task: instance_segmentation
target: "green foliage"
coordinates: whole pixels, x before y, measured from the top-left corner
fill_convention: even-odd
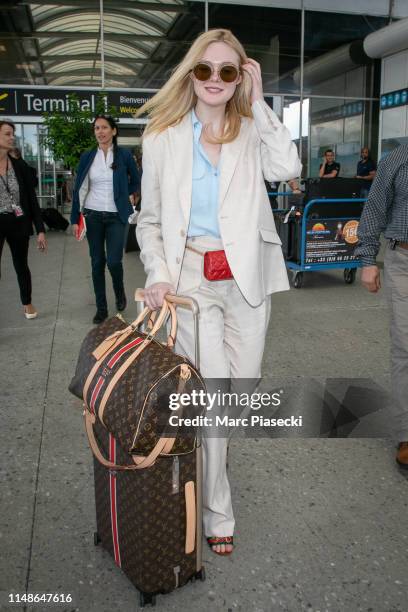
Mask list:
[[[81,108],[80,102],[76,94],[71,94],[68,96],[69,102],[69,112],[56,111],[43,114],[46,133],[44,136],[44,143],[51,151],[55,160],[57,161],[61,160],[66,168],[74,171],[78,164],[81,153],[95,146],[96,142],[93,133],[92,122],[95,117],[100,114],[105,114],[115,117],[117,111],[115,107],[106,108],[106,100],[105,95],[102,91],[98,96],[94,111],[87,107]]]

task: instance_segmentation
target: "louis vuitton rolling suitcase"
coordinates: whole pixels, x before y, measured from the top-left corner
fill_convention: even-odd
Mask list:
[[[83,343],[76,373],[69,389],[78,395],[78,387],[85,387],[81,354],[89,354],[90,347],[94,356],[99,357],[92,369],[97,370],[95,386],[88,385],[84,393],[86,429],[94,458],[96,521],[95,544],[101,544],[140,592],[140,605],[155,604],[156,594],[169,592],[195,579],[205,580],[201,551],[202,536],[201,473],[202,468],[201,447],[194,431],[187,429],[161,435],[164,421],[161,414],[168,404],[168,394],[176,389],[188,392],[204,385],[198,371],[188,360],[176,355],[152,338],[165,319],[163,308],[151,330],[136,333],[134,321],[132,331],[124,324],[101,343],[89,334]],[[101,407],[97,400],[98,386],[103,389],[103,377],[111,374],[104,372],[116,359],[120,368],[121,353],[129,354],[131,343],[140,348],[140,342],[146,343],[146,339],[151,340],[133,363],[135,371],[127,380],[126,393],[113,393],[112,410],[107,405],[101,419]],[[193,310],[195,331],[198,332],[198,308],[193,299],[171,296],[171,301]],[[148,391],[132,392],[129,388],[133,381],[136,387],[139,376],[158,380],[147,385]],[[127,420],[132,430],[132,453],[128,449],[126,426],[122,424]],[[138,406],[143,403],[134,424],[131,403],[135,398]],[[175,338],[175,308],[168,306],[174,319],[169,338]],[[181,372],[187,366],[190,372],[187,382],[182,381]],[[96,419],[87,409],[87,403],[95,407]],[[114,339],[114,345],[101,360],[101,355]],[[159,368],[153,377],[148,373],[154,367]],[[109,331],[119,325],[114,321],[110,324]],[[198,334],[196,340],[196,359],[198,355]],[[143,314],[136,321],[143,319]]]

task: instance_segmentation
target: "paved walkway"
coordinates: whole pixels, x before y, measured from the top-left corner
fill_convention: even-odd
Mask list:
[[[197,582],[158,600],[156,608],[166,612],[217,611],[407,612],[408,606],[407,564],[408,546],[407,477],[396,468],[393,443],[384,439],[246,439],[235,437],[230,452],[230,470],[237,523],[237,549],[231,558],[218,558],[205,549],[206,583]],[[72,594],[71,604],[26,609],[112,612],[138,610],[138,594],[104,551],[93,546],[94,509],[91,455],[85,439],[79,405],[67,391],[81,340],[89,328],[94,311],[86,244],[78,244],[69,235],[49,233],[49,255],[41,256],[31,244],[30,263],[34,280],[34,302],[41,316],[29,322],[23,318],[7,245],[4,250],[0,286],[1,393],[2,420],[1,435],[0,590],[2,610],[23,609],[9,604],[9,593],[44,593]],[[368,379],[384,388],[387,384],[388,368],[387,313],[383,295],[371,297],[359,285],[345,286],[340,272],[307,275],[304,288],[275,296],[263,372],[300,387],[312,376],[319,384],[327,378]],[[137,254],[125,255],[127,289],[143,285],[144,277]],[[137,311],[132,303],[126,312],[128,319]]]

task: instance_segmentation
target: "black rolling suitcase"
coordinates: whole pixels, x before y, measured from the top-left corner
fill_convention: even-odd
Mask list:
[[[59,211],[55,208],[49,207],[51,208],[42,209],[41,212],[42,219],[49,229],[53,230],[66,231],[70,223],[61,215]]]
[[[94,535],[94,544],[101,544],[140,592],[140,605],[154,604],[157,594],[170,592],[194,579],[206,579],[202,562],[202,466],[201,447],[192,428],[186,429],[184,438],[180,427],[174,434],[163,429],[169,413],[168,393],[182,389],[174,386],[174,376],[180,386],[181,376],[180,364],[190,369],[191,376],[186,379],[185,390],[189,392],[197,385],[199,374],[186,359],[173,353],[152,339],[134,362],[136,370],[128,369],[128,378],[122,377],[113,388],[111,404],[105,404],[102,423],[100,398],[110,380],[112,384],[124,366],[123,359],[132,359],[132,354],[154,334],[154,329],[147,334],[138,331],[135,322],[129,328],[114,317],[90,332],[83,342],[77,368],[70,390],[76,395],[86,397],[90,408],[96,412],[94,418],[86,408],[84,412],[89,442],[94,455],[95,500],[97,529]],[[193,300],[172,295],[168,301],[192,309],[194,316],[194,329],[198,330],[198,308]],[[169,449],[163,446],[153,462],[149,453],[172,435],[176,435],[176,441]],[[146,396],[141,380],[156,380]],[[104,324],[110,335],[98,336]],[[198,363],[198,333],[196,332],[196,363]],[[93,366],[87,357],[90,353],[97,360]],[[90,375],[95,383],[87,386]],[[134,420],[133,405],[139,416]],[[127,450],[129,445],[135,449],[133,454]],[[175,326],[169,337],[175,337]],[[190,416],[185,407],[183,416]],[[138,459],[140,469],[134,469]],[[163,372],[158,379],[156,372]]]
[[[365,179],[345,178],[311,178],[305,180],[306,190],[305,188],[304,206],[312,200],[319,199],[337,199],[341,200],[360,199],[362,189],[367,187]],[[308,217],[317,219],[322,218],[353,217],[360,217],[364,206],[362,202],[335,202],[331,203],[314,203],[308,213]]]
[[[301,231],[301,224],[302,216],[300,212],[294,209],[276,212],[274,214],[276,229],[279,236],[282,242],[282,251],[286,261],[291,261],[296,263],[300,263]]]
[[[134,252],[141,251],[137,240],[136,233],[136,224],[128,224],[126,229],[125,238],[124,250],[126,253],[130,252]]]

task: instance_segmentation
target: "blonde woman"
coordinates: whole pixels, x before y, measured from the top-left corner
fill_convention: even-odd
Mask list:
[[[289,133],[263,99],[261,71],[258,63],[247,57],[241,44],[229,30],[217,29],[200,35],[162,89],[140,109],[139,114],[147,112],[150,119],[144,134],[143,151],[142,206],[137,228],[137,234],[147,278],[144,300],[153,310],[160,307],[166,293],[189,294],[197,299],[200,309],[200,361],[202,374],[207,378],[259,378],[270,309],[270,293],[289,289],[286,270],[264,182],[288,180],[300,175],[301,166]],[[203,519],[205,535],[214,553],[229,554],[233,551],[234,518],[226,467],[227,439],[203,436],[204,479],[203,486]],[[194,350],[191,323],[180,311],[176,350],[192,358]],[[221,273],[213,274],[210,267],[215,258],[221,265]]]

